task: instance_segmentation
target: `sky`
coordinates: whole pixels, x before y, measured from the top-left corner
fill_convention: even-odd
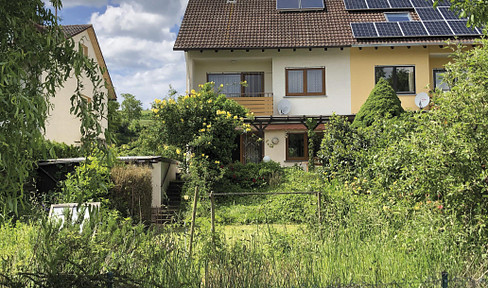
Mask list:
[[[63,8],[58,13],[62,25],[85,24],[92,24],[96,34],[120,103],[123,99],[121,94],[126,93],[132,94],[143,103],[144,108],[148,108],[155,98],[162,98],[167,95],[170,85],[181,94],[185,93],[185,61],[183,52],[172,50],[185,9],[188,0],[63,0]]]

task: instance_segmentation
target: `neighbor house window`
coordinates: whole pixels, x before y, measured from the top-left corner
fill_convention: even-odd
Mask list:
[[[221,91],[224,94],[229,97],[260,97],[264,96],[264,72],[244,72],[242,73],[211,73],[207,74],[207,82],[215,82],[215,88],[218,89],[222,86]],[[242,85],[240,84],[246,81],[246,84]]]
[[[380,78],[385,78],[390,84],[393,88],[397,94],[415,94],[415,66],[375,66],[375,84],[379,81]]]
[[[325,95],[325,68],[309,68],[293,69],[289,68],[291,69],[286,69],[286,96],[308,96]]]
[[[84,56],[88,57],[88,47],[83,44],[81,44],[82,49],[83,53]]]
[[[449,85],[445,82],[444,81],[444,73],[446,73],[446,70],[444,69],[435,69],[433,70],[434,88],[437,89],[438,89],[442,91],[449,91],[450,89]]]
[[[410,15],[410,13],[406,12],[389,12],[384,14],[387,21],[392,22],[402,22],[409,21],[411,20]]]

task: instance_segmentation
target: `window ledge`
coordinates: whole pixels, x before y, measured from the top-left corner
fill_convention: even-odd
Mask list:
[[[329,96],[327,95],[308,95],[304,96],[284,96],[284,98],[325,98]]]

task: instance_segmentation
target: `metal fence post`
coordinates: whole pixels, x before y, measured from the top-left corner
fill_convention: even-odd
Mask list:
[[[113,273],[109,271],[109,272],[106,273],[107,281],[107,288],[113,288],[113,283],[114,277]]]
[[[448,273],[444,271],[443,273],[442,271],[442,288],[448,288]]]

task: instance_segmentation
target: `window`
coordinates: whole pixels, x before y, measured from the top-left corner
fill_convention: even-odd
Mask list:
[[[302,69],[286,69],[286,96],[308,96],[325,95],[325,68],[304,68]]]
[[[88,56],[88,47],[83,44],[81,44],[82,49],[83,53],[84,56]]]
[[[287,135],[286,150],[286,160],[307,160],[308,156],[307,133],[291,133]]]
[[[323,0],[277,0],[276,3],[276,8],[279,10],[308,10],[323,9],[325,8]]]
[[[449,91],[450,89],[450,88],[446,82],[444,82],[444,73],[446,73],[446,70],[444,69],[435,69],[433,70],[434,88],[437,89],[438,89],[442,91]]]
[[[375,84],[379,81],[380,78],[385,78],[390,84],[393,88],[397,94],[415,94],[415,66],[375,66]]]
[[[295,160],[302,160],[300,161],[308,160],[309,155],[308,154],[308,149],[309,141],[307,133],[303,132],[298,133],[288,133],[286,141],[286,160],[294,161]],[[314,144],[314,158],[320,149],[320,145],[322,140],[325,134],[321,132],[316,132],[312,140]]]
[[[407,12],[397,12],[395,13],[384,13],[385,15],[386,20],[389,22],[400,22],[411,21],[410,14]]]
[[[215,87],[218,88],[222,85],[221,93],[222,93],[229,97],[260,97],[264,96],[264,72],[245,72],[243,73],[211,73],[207,74],[207,82],[215,82]],[[245,86],[240,83],[246,81],[247,85]]]

